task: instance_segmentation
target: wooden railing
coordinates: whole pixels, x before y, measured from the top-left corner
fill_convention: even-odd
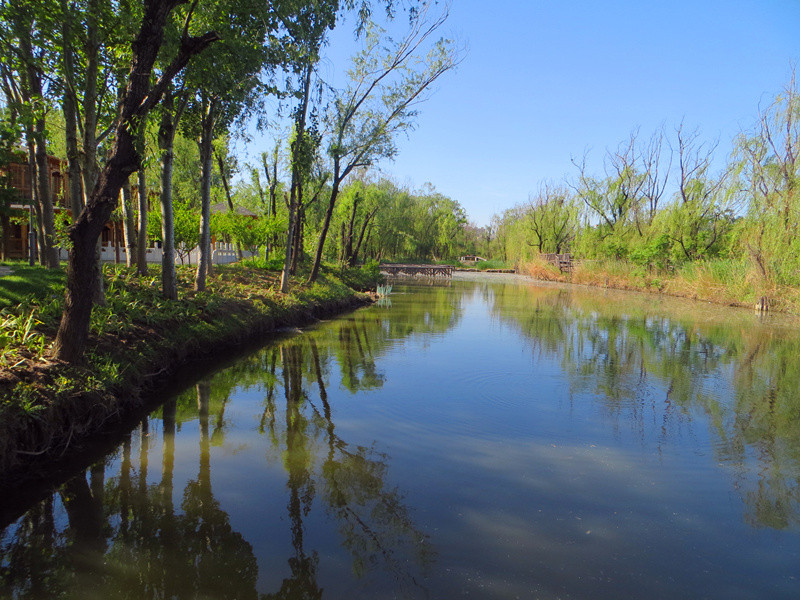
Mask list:
[[[383,264],[379,266],[381,272],[391,276],[405,275],[410,276],[435,277],[452,277],[453,267],[450,265],[423,265],[401,264]]]
[[[562,272],[567,272],[571,273],[573,271],[574,263],[572,255],[569,253],[564,254],[546,253],[541,256],[556,267]]]

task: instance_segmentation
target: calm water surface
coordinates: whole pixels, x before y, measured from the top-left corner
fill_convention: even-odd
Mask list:
[[[749,312],[589,289],[545,287],[514,279],[487,279],[442,286],[396,286],[388,301],[277,341],[221,371],[208,374],[148,417],[114,452],[49,495],[1,532],[0,592],[17,598],[326,598],[660,598],[771,599],[800,597],[800,327],[783,319],[761,320]]]

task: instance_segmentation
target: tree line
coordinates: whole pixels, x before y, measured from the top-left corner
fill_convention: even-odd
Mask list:
[[[142,274],[148,270],[144,254],[149,237],[162,241],[162,294],[176,300],[175,254],[194,242],[187,230],[195,228],[199,257],[193,287],[202,292],[211,266],[211,227],[243,245],[283,251],[282,292],[303,261],[310,260],[310,282],[317,279],[322,258],[342,253],[340,198],[352,204],[344,262],[352,264],[382,243],[373,200],[392,196],[350,192],[350,179],[396,153],[395,136],[412,128],[421,103],[430,95],[432,84],[458,64],[463,53],[454,41],[440,35],[448,10],[423,0],[282,0],[271,2],[256,0],[28,0],[0,2],[0,83],[3,97],[2,126],[4,147],[24,147],[33,177],[33,199],[42,263],[58,267],[58,233],[47,166],[48,149],[62,148],[68,165],[72,220],[66,232],[69,247],[65,307],[55,344],[55,356],[68,361],[80,360],[87,337],[92,304],[104,300],[96,245],[106,223],[117,210],[124,225],[128,259]],[[261,130],[286,114],[291,127],[250,173],[250,185],[233,183],[237,166],[230,150],[232,140],[255,121]],[[335,89],[322,79],[319,68],[335,26],[350,23],[360,50],[352,57],[345,85]],[[237,218],[234,203],[248,191],[256,193],[258,225]],[[211,218],[212,198],[220,189],[231,214]],[[150,196],[157,196],[158,210],[152,210]]]
[[[626,261],[652,271],[674,270],[688,264],[716,260],[738,260],[764,293],[782,286],[800,287],[800,242],[797,235],[800,224],[800,200],[797,193],[800,150],[800,95],[793,75],[781,93],[759,110],[757,122],[733,141],[733,153],[725,160],[718,156],[719,141],[704,140],[699,131],[680,124],[670,131],[663,126],[648,138],[635,131],[624,141],[604,154],[601,173],[592,172],[587,166],[587,156],[573,160],[575,175],[560,182],[543,182],[527,201],[495,216],[483,240],[484,251],[519,264],[533,259],[540,253],[572,253],[579,258]]]

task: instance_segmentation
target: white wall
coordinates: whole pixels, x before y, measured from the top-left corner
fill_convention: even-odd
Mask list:
[[[234,244],[217,243],[212,245],[212,260],[213,264],[228,264],[238,261],[238,254]],[[197,265],[199,258],[199,249],[195,248],[188,255],[183,256],[183,262],[181,262],[181,257],[176,251],[175,256],[175,261],[176,265],[187,264]],[[117,249],[113,246],[104,244],[101,248],[101,257],[104,262],[115,262],[117,259]],[[153,263],[160,264],[162,260],[162,248],[148,248],[146,251],[146,259],[148,263]],[[123,247],[118,248],[120,263],[126,263],[126,249]],[[62,260],[67,260],[67,252],[63,247],[60,251],[60,256]],[[243,251],[243,255],[246,259],[254,256],[253,252]]]

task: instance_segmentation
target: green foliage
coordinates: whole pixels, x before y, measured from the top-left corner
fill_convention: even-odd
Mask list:
[[[430,185],[416,192],[401,188],[387,179],[374,183],[356,181],[344,188],[331,227],[335,234],[329,249],[329,257],[347,263],[348,251],[353,251],[361,241],[358,257],[363,260],[371,258],[383,260],[423,262],[442,262],[452,261],[465,252],[468,242],[465,230],[467,223],[466,214],[458,202],[439,193]]]
[[[199,232],[200,216],[199,212],[183,202],[175,202],[173,206],[174,232],[175,251],[183,265],[190,252],[198,245],[200,236]],[[160,242],[162,237],[161,220],[161,215],[159,211],[151,211],[149,214],[148,237],[151,242]]]
[[[226,211],[213,214],[211,223],[212,233],[224,237],[234,243],[240,244],[244,249],[256,254],[258,247],[265,244],[266,240],[285,232],[287,225],[282,217],[255,217]]]
[[[385,283],[385,278],[380,272],[379,264],[375,261],[370,261],[361,267],[347,268],[341,269],[338,274],[343,283],[352,288],[359,291],[376,290],[379,284]]]
[[[671,245],[671,241],[668,235],[664,234],[660,234],[650,240],[640,244],[630,251],[629,258],[636,265],[650,269],[662,270],[666,269],[670,262],[670,257],[669,253]]]
[[[7,366],[18,359],[20,355],[20,351],[24,349],[35,357],[41,357],[47,345],[45,336],[35,328],[43,323],[36,318],[36,308],[19,313],[14,313],[7,309],[0,310],[0,365]]]

